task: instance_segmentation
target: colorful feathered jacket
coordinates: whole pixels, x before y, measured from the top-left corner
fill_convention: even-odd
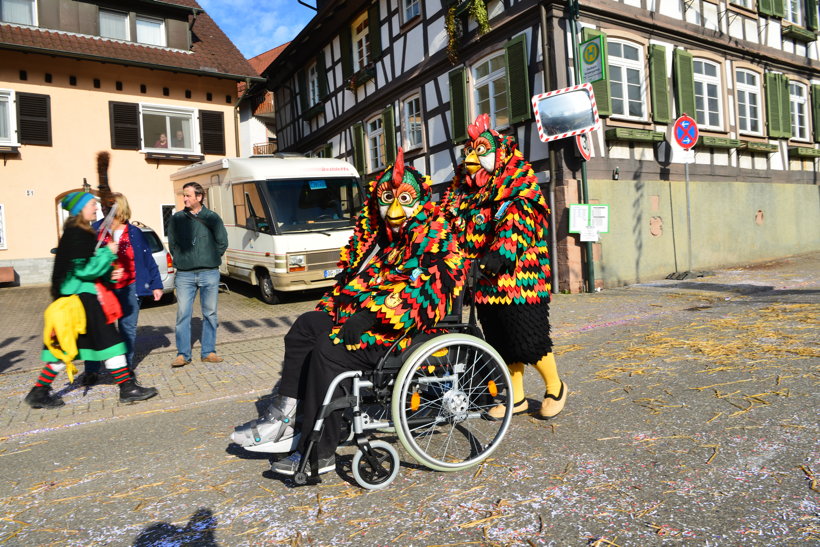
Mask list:
[[[532,168],[509,137],[496,135],[499,139],[499,166],[483,185],[478,185],[467,173],[463,164],[459,165],[453,180],[443,199],[447,214],[466,259],[478,259],[491,252],[498,252],[509,266],[494,276],[479,279],[475,292],[475,302],[482,304],[529,304],[550,301],[550,262],[547,244],[549,209],[542,195]]]
[[[428,331],[441,319],[449,313],[464,284],[463,257],[451,232],[443,210],[435,203],[429,201],[430,191],[427,179],[418,175],[422,203],[418,213],[407,219],[398,234],[391,233],[382,223],[374,196],[377,182],[384,178],[386,171],[369,184],[367,201],[361,212],[348,245],[342,249],[339,265],[343,270],[338,283],[321,299],[316,309],[330,314],[335,324],[330,337],[335,340],[341,327],[347,319],[359,310],[369,310],[377,315],[377,324],[362,336],[360,346],[389,345],[402,335]],[[405,346],[411,341],[409,336],[401,342]]]

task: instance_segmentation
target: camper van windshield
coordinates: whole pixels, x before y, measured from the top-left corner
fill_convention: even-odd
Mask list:
[[[315,231],[333,229],[344,229],[353,226],[355,217],[362,205],[362,200],[357,182],[354,178],[308,178],[304,179],[266,180],[266,186],[272,202],[274,219],[280,232]]]

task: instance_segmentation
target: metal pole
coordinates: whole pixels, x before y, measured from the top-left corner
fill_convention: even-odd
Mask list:
[[[692,233],[690,194],[689,163],[684,163],[685,179],[686,204],[687,226],[688,260],[688,272],[692,273],[693,269]]]
[[[570,0],[569,4],[573,54],[573,62],[575,78],[575,85],[581,81],[581,69],[579,59],[577,29],[577,20],[579,17],[580,8],[578,0]],[[593,293],[595,290],[594,259],[592,242],[586,241],[585,247],[587,278],[587,292]],[[586,161],[582,161],[581,170],[581,178],[582,202],[588,205],[588,187]]]
[[[556,153],[554,147],[549,145],[549,159],[548,204],[550,208],[550,248],[551,292],[556,295],[560,289],[560,282],[558,258],[557,230],[555,224],[555,177],[557,169]],[[541,3],[540,8],[543,73],[542,78],[545,91],[555,88],[551,81],[551,68],[548,63],[551,58],[551,53],[547,36],[548,29],[547,22],[546,8]]]

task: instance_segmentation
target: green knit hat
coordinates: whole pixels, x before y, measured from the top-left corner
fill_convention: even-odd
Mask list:
[[[89,201],[94,199],[94,195],[90,193],[86,192],[75,191],[68,194],[61,200],[62,207],[72,216],[77,215]]]

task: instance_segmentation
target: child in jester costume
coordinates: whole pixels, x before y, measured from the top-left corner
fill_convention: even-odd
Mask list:
[[[546,390],[539,414],[545,418],[555,416],[563,409],[567,394],[567,385],[559,379],[549,331],[550,270],[547,243],[549,212],[531,166],[524,158],[511,137],[501,135],[491,128],[489,116],[483,113],[468,128],[469,139],[464,149],[464,158],[444,198],[445,206],[466,258],[478,260],[483,274],[474,290],[478,314],[486,339],[507,362],[513,383],[514,413],[522,413],[528,410],[523,383],[524,363],[532,364],[544,381]],[[505,409],[500,405],[490,411],[490,416],[503,418]]]
[[[306,436],[297,433],[311,431],[329,384],[342,371],[372,369],[394,341],[402,335],[427,331],[449,312],[464,283],[463,260],[442,210],[430,201],[429,179],[403,163],[403,152],[399,149],[396,162],[369,185],[366,202],[360,214],[348,245],[342,249],[338,282],[320,301],[315,311],[302,314],[285,337],[285,357],[278,395],[264,417],[237,428],[231,439],[251,451],[279,452],[306,448]],[[323,436],[317,446],[319,473],[335,469],[335,450],[341,435],[340,412],[325,417]],[[301,458],[300,451],[274,464],[273,471],[292,476]],[[294,424],[298,404],[302,419],[301,426]]]

